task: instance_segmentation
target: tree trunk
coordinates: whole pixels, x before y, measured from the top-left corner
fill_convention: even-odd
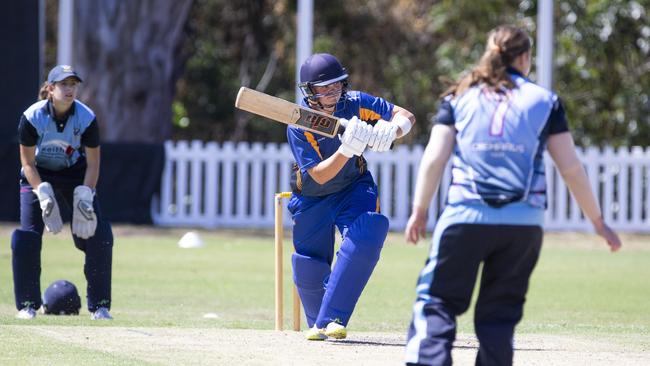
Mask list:
[[[175,84],[180,75],[186,59],[181,51],[185,25],[193,0],[150,0],[128,1],[97,0],[75,2],[76,67],[84,81],[82,85],[80,99],[88,103],[97,115],[101,131],[102,141],[138,142],[157,143],[162,142],[171,136],[172,118],[172,102],[175,92]]]

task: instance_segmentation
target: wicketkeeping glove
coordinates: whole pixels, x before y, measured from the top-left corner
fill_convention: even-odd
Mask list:
[[[44,224],[47,230],[52,233],[55,234],[62,230],[63,224],[61,217],[60,212],[51,184],[47,182],[41,182],[34,191],[38,198],[40,207],[42,211],[42,216]]]
[[[89,186],[81,185],[75,188],[73,196],[73,209],[72,230],[73,234],[82,239],[87,239],[95,235],[94,234],[97,226],[97,220],[93,205],[93,200],[94,194]]]
[[[389,150],[394,140],[396,139],[397,131],[399,127],[396,123],[392,123],[381,119],[373,126],[372,136],[369,141],[368,145],[372,151],[380,152],[384,152]]]
[[[340,138],[342,143],[338,150],[340,153],[349,158],[353,156],[359,156],[363,153],[372,134],[372,127],[366,123],[360,120],[355,116],[348,120],[345,131]]]

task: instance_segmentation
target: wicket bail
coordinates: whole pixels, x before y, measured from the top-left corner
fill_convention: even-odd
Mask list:
[[[283,213],[282,198],[291,198],[291,192],[275,193],[275,330],[283,330]],[[300,331],[300,299],[294,284],[293,289],[293,331]]]

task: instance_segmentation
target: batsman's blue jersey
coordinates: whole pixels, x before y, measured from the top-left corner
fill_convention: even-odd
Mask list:
[[[498,93],[481,85],[472,87],[460,96],[448,96],[443,101],[434,122],[454,126],[457,131],[455,148],[452,161],[452,181],[448,194],[447,203],[452,206],[460,204],[486,206],[497,208],[516,201],[523,210],[527,207],[542,210],[546,207],[546,182],[543,155],[549,135],[569,131],[562,105],[556,94],[533,83],[518,73],[512,72],[511,77],[517,87]]]
[[[294,191],[304,196],[322,196],[341,191],[361,177],[369,174],[366,167],[366,163],[363,157],[352,157],[334,178],[322,185],[313,180],[307,171],[332,155],[337,151],[341,144],[338,136],[331,138],[322,136],[305,131],[297,127],[290,126],[287,130],[288,141],[296,162],[292,184]],[[356,116],[361,120],[374,124],[378,119],[391,120],[394,105],[381,98],[376,97],[357,91],[349,91],[337,104],[334,116],[349,119]],[[302,105],[307,106],[304,100]]]

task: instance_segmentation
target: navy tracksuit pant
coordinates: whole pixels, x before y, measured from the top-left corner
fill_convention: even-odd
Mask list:
[[[438,243],[433,243],[432,253],[438,253],[430,257],[418,283],[418,298],[415,303],[413,317],[408,333],[407,348],[407,365],[452,365],[451,350],[456,334],[456,317],[466,311],[469,306],[479,267],[483,263],[480,286],[474,317],[475,331],[480,344],[475,365],[511,365],[513,357],[513,335],[516,324],[521,320],[529,279],[538,259],[544,231],[538,226],[524,225],[455,224],[444,229]]]
[[[16,308],[20,310],[25,307],[39,308],[42,304],[40,289],[41,259],[41,239],[44,229],[41,209],[36,195],[23,176],[20,187],[20,211],[21,229],[14,233],[12,241],[12,260]],[[93,205],[98,222],[94,237],[83,239],[73,236],[74,243],[77,248],[85,253],[84,273],[88,283],[87,290],[88,309],[92,312],[101,307],[110,308],[111,298],[112,250],[113,242],[112,231],[109,223],[103,219],[97,197],[95,197]],[[76,186],[82,184],[85,170],[85,164],[78,164],[61,172],[51,172],[44,169],[39,169],[42,180],[52,185],[63,222],[72,220],[73,192]]]

